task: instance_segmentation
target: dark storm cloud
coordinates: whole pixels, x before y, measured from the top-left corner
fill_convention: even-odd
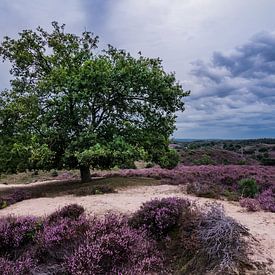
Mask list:
[[[191,73],[195,77],[193,95],[189,101],[189,105],[190,109],[185,122],[192,124],[196,123],[198,128],[206,131],[208,136],[212,129],[219,129],[223,128],[227,136],[248,136],[254,131],[256,137],[263,133],[267,136],[274,136],[275,132],[275,44],[275,33],[269,32],[262,32],[252,37],[250,41],[242,46],[237,47],[229,54],[215,52],[209,63],[198,61],[194,63]],[[208,133],[205,129],[209,129]]]
[[[196,66],[191,73],[200,78],[204,79],[204,83],[209,82],[208,85],[212,86],[214,92],[219,96],[224,96],[224,94],[228,94],[242,88],[249,88],[250,92],[261,95],[259,91],[259,87],[263,89],[262,93],[264,96],[266,90],[271,89],[271,93],[275,87],[275,77],[271,77],[275,75],[275,34],[273,33],[264,32],[254,36],[247,44],[235,49],[234,53],[227,55],[218,52],[214,52],[212,60],[208,65],[200,61],[193,64]]]
[[[215,53],[213,56],[213,65],[217,67],[224,67],[230,72],[233,77],[239,77],[239,76],[247,78],[261,78],[268,75],[275,73],[275,35],[271,33],[263,32],[253,37],[250,42],[243,46],[236,49],[236,53],[229,56],[226,56],[220,53]]]

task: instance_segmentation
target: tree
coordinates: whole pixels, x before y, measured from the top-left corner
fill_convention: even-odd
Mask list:
[[[27,168],[60,168],[67,167],[80,169],[82,181],[90,181],[90,167],[108,168],[117,165],[129,164],[138,159],[144,159],[158,163],[165,154],[169,153],[168,140],[175,128],[175,112],[184,110],[183,97],[188,95],[176,81],[174,73],[166,73],[163,68],[160,59],[147,58],[141,55],[136,58],[123,50],[119,50],[109,45],[107,49],[101,51],[97,50],[98,38],[91,33],[86,31],[80,36],[65,32],[65,25],[60,25],[56,22],[52,22],[53,32],[47,32],[39,26],[35,31],[29,30],[22,31],[17,39],[5,37],[0,47],[0,54],[4,60],[11,63],[11,75],[10,88],[1,93],[0,110],[0,134],[2,142],[0,146],[0,159],[5,160],[2,170],[7,168],[15,158],[10,153],[14,146],[18,149],[16,161],[16,166],[23,162]]]

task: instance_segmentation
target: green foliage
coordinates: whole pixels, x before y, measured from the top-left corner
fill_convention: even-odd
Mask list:
[[[171,148],[169,148],[169,149],[166,153],[166,154],[161,157],[159,163],[162,168],[166,168],[171,169],[177,166],[177,165],[179,161],[179,156],[176,150]]]
[[[275,159],[271,158],[262,158],[261,160],[261,164],[268,166],[275,166]]]
[[[0,56],[11,63],[11,89],[1,92],[0,107],[0,171],[6,171],[9,167],[16,172],[19,164],[24,166],[19,169],[32,168],[48,168],[79,167],[83,165],[97,167],[113,166],[116,161],[120,165],[144,158],[149,161],[166,163],[167,148],[169,141],[169,137],[175,129],[175,112],[184,110],[183,98],[188,95],[177,81],[173,73],[166,73],[163,68],[160,59],[147,58],[141,55],[135,58],[125,51],[116,49],[111,46],[99,53],[95,51],[99,39],[91,33],[86,31],[80,36],[65,32],[65,25],[60,25],[56,22],[52,22],[53,32],[47,32],[40,27],[35,30],[23,30],[15,40],[6,36],[0,46]],[[173,157],[173,163],[176,159],[172,153],[167,153]]]
[[[258,194],[259,190],[259,185],[258,187],[257,183],[255,179],[247,178],[246,178],[239,181],[238,184],[240,191],[241,195],[245,197],[249,197],[253,198],[254,197]]]
[[[57,170],[53,170],[51,173],[52,178],[53,177],[57,177],[58,175],[58,171]]]
[[[202,159],[194,160],[193,162],[194,164],[201,165],[208,165],[213,164],[213,161],[209,155],[205,154],[203,154],[201,158]]]
[[[5,200],[0,199],[0,209],[3,209],[7,207],[8,205],[7,201]]]
[[[268,148],[264,147],[261,147],[261,149],[260,147],[258,151],[261,152],[268,152]]]

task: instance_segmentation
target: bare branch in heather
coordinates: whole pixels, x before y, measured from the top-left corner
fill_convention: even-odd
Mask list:
[[[197,235],[201,245],[199,252],[200,256],[204,258],[207,261],[209,270],[224,274],[230,274],[239,269],[240,262],[246,261],[245,251],[246,249],[246,245],[242,238],[244,236],[249,235],[248,229],[234,220],[233,218],[226,216],[221,205],[213,203],[207,206],[206,210],[202,212],[202,218],[197,230]]]

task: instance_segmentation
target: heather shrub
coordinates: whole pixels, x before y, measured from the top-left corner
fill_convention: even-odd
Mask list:
[[[133,214],[129,221],[130,225],[135,228],[143,228],[154,238],[159,239],[164,237],[170,232],[177,228],[179,224],[179,219],[183,214],[190,206],[190,202],[184,199],[173,197],[169,197],[171,198],[155,199],[147,202],[143,204],[139,210]]]
[[[42,229],[36,236],[35,240],[37,245],[37,249],[36,253],[39,259],[63,259],[65,255],[69,255],[77,244],[81,241],[82,237],[85,233],[89,227],[89,223],[85,216],[81,216],[80,218],[76,219],[65,217],[60,218],[58,221],[51,222],[45,221]]]
[[[259,201],[256,199],[248,198],[244,198],[239,201],[241,206],[245,208],[249,211],[252,212],[259,211],[261,208]]]
[[[176,266],[180,265],[181,262],[184,266],[188,260],[194,257],[194,255],[198,249],[199,245],[196,234],[196,230],[201,219],[200,211],[195,203],[193,202],[192,207],[188,208],[182,216],[179,221],[179,226],[178,230],[173,233],[170,237],[169,242],[166,242],[166,246],[168,250],[168,255],[171,253],[172,257],[171,261],[176,263]]]
[[[257,184],[256,180],[251,178],[247,178],[240,180],[238,183],[239,189],[242,196],[247,197],[254,198],[259,191],[259,186]]]
[[[32,274],[32,271],[34,271],[36,266],[36,261],[29,257],[22,257],[14,261],[12,261],[5,258],[0,258],[0,269],[1,275],[26,275]]]
[[[146,274],[163,270],[163,259],[161,254],[156,247],[156,243],[148,238],[144,231],[131,228],[128,224],[127,218],[118,215],[110,214],[105,216],[102,220],[96,219],[95,218],[88,231],[85,235],[86,239],[75,251],[71,256],[67,258],[65,265],[69,274]]]
[[[271,188],[268,189],[264,191],[260,194],[258,195],[257,199],[260,204],[261,208],[264,210],[270,211],[271,212],[275,212],[275,187]]]
[[[50,223],[57,222],[65,218],[76,220],[77,219],[84,213],[84,209],[82,206],[75,204],[71,204],[66,206],[56,211],[50,215],[48,216],[47,221]]]
[[[213,184],[222,186],[230,187],[239,181],[244,178],[254,178],[259,186],[270,184],[275,184],[275,177],[274,179],[275,170],[274,166],[238,165],[209,165],[191,166],[179,165],[171,170],[157,167],[142,169],[135,169],[121,170],[116,172],[102,173],[96,174],[106,177],[111,177],[115,175],[123,177],[150,177],[152,178],[157,177],[163,179],[169,179],[169,183],[174,184],[185,184],[195,182]]]
[[[40,224],[37,218],[31,217],[20,217],[16,218],[12,217],[5,218],[0,218],[0,255],[3,255],[7,253],[11,253],[16,252],[15,250],[29,244],[33,243],[34,237],[36,233],[40,228]]]
[[[16,203],[30,198],[30,194],[28,192],[18,189],[20,190],[15,190],[15,191],[2,197],[2,199],[0,196],[0,209],[4,208],[8,206]]]

